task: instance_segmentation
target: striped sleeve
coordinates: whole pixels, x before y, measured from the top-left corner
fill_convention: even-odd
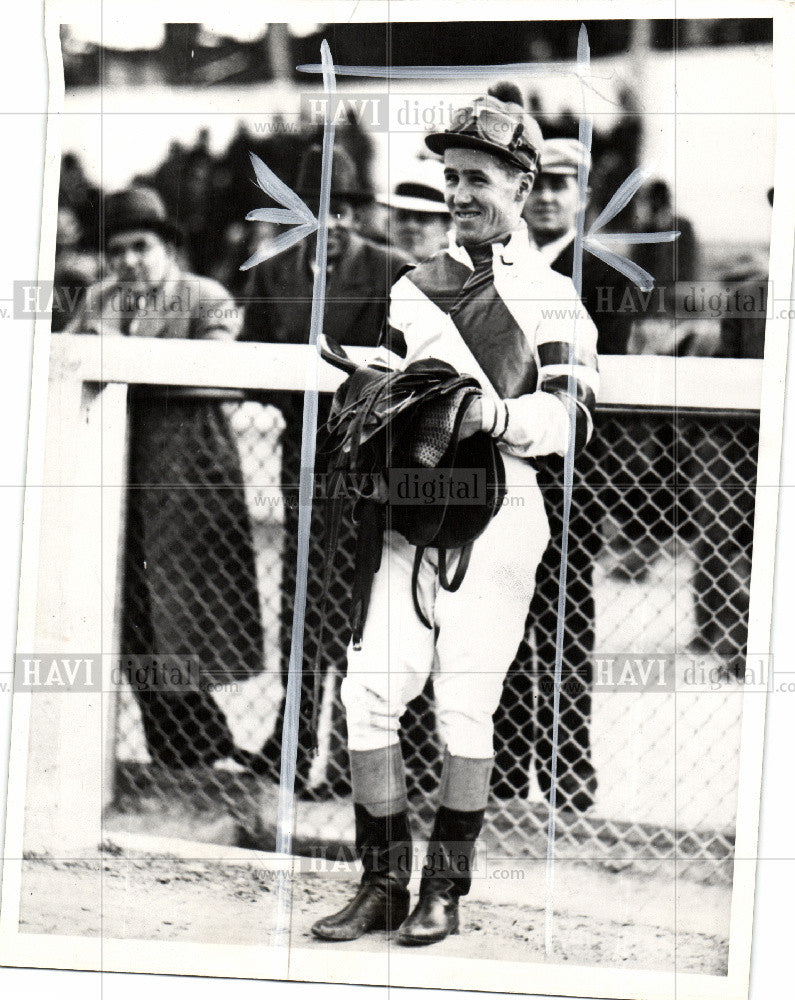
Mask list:
[[[553,396],[564,405],[569,425],[574,431],[574,453],[581,451],[592,435],[596,398],[599,388],[599,373],[596,349],[597,341],[597,328],[577,298],[576,304],[550,311],[540,325],[536,338],[536,349],[539,374],[538,390]],[[569,292],[575,296],[572,284]]]
[[[600,382],[596,354],[597,332],[595,326],[577,298],[570,280],[557,276],[558,281],[550,291],[549,301],[556,303],[542,312],[534,332],[534,354],[539,376],[536,391],[518,397],[496,401],[496,413],[484,406],[483,429],[498,435],[506,450],[517,457],[528,458],[554,454],[566,456],[573,431],[575,453],[582,449],[592,435],[595,400]]]

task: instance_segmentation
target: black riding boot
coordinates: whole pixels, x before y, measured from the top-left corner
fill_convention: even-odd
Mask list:
[[[459,933],[458,899],[470,891],[472,875],[472,866],[477,838],[482,826],[485,810],[465,812],[441,806],[437,813],[421,881],[418,904],[399,929],[396,940],[402,945],[422,945],[437,942],[452,934]]]
[[[395,929],[404,921],[409,911],[409,895],[408,888],[411,866],[411,840],[407,811],[383,817],[373,817],[363,805],[355,804],[356,845],[364,870],[360,885],[353,899],[340,911],[316,922],[311,929],[316,938],[333,941],[345,941],[354,940],[371,931]]]

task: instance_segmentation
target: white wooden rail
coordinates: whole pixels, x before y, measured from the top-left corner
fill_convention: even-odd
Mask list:
[[[303,390],[308,348],[300,345],[234,344],[213,341],[149,340],[87,336],[53,336],[51,351],[51,371],[54,377],[96,383],[142,383],[159,385],[284,390]],[[608,356],[600,358],[601,379],[600,406],[646,406],[759,410],[762,390],[762,361],[668,357],[650,356]],[[343,374],[331,366],[321,365],[319,391],[332,391],[342,380]],[[353,348],[348,351],[355,360],[366,361],[368,350]]]

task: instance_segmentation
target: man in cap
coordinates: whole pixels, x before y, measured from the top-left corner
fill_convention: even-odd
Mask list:
[[[427,260],[447,245],[451,219],[445,203],[444,186],[442,166],[435,160],[416,160],[409,176],[396,184],[393,192],[381,201],[391,209],[391,235],[395,244],[415,261],[420,262]]]
[[[496,761],[494,791],[499,798],[526,798],[529,792],[531,759],[535,764],[540,789],[549,799],[552,789],[553,708],[560,565],[563,535],[563,462],[555,456],[537,463],[553,540],[540,565],[527,630],[534,631],[538,668],[536,698],[531,668],[533,656],[528,635],[513,663],[495,721]],[[569,522],[566,597],[562,651],[563,681],[560,691],[556,781],[556,806],[579,813],[592,806],[597,785],[590,747],[592,660],[595,639],[593,565],[601,543],[596,531],[602,512],[592,495],[577,487],[582,471],[595,459],[599,442],[593,439],[576,463],[574,501]],[[536,246],[554,271],[571,277],[574,266],[574,243],[578,215],[586,206],[590,187],[581,194],[579,172],[587,176],[592,163],[588,149],[575,138],[546,139],[540,157],[541,172],[535,183],[524,213]],[[625,354],[632,322],[632,289],[628,282],[593,255],[584,252],[582,264],[582,301],[598,330],[598,354]]]
[[[333,148],[332,171],[327,240],[327,275],[323,332],[344,346],[376,347],[385,321],[389,291],[399,271],[411,262],[406,255],[363,238],[354,229],[354,209],[373,200],[373,195],[360,187],[354,162],[342,146]],[[316,244],[315,235],[253,269],[244,297],[245,315],[241,340],[271,343],[295,344],[308,343],[313,293]],[[269,400],[281,410],[286,423],[282,438],[282,478],[285,506],[285,543],[282,555],[281,657],[283,683],[286,689],[290,657],[297,549],[299,471],[303,415],[303,402],[299,393],[272,394]],[[339,638],[344,629],[344,613],[352,581],[352,564],[340,553],[340,571],[334,582],[334,609],[330,614],[326,663],[340,675],[344,672],[346,638]],[[307,669],[303,678],[296,781],[299,792],[316,795],[308,786],[311,742],[307,725],[311,716],[312,679]],[[316,215],[319,209],[322,157],[322,147],[316,145],[307,149],[299,165],[295,191]],[[271,736],[263,748],[258,768],[273,779],[279,780],[284,703]],[[344,792],[344,762],[334,759],[322,787],[323,793],[335,785]],[[322,546],[312,544],[310,555],[310,573],[322,578]],[[306,634],[314,637],[318,628],[318,608],[311,603],[307,610]],[[322,537],[323,526],[319,507],[313,513],[313,539]],[[328,413],[329,399],[321,396],[318,423],[320,427]],[[342,537],[350,543],[352,532],[349,518]]]
[[[505,467],[507,501],[475,544],[467,574],[455,593],[439,588],[437,552],[426,549],[416,569],[419,601],[433,628],[428,629],[413,610],[412,575],[416,551],[399,533],[387,531],[360,649],[349,649],[343,700],[346,707],[357,844],[364,871],[359,891],[341,912],[315,922],[312,933],[325,940],[352,940],[371,930],[398,927],[397,942],[408,946],[431,943],[459,930],[458,901],[470,889],[475,846],[483,821],[493,766],[493,721],[505,675],[522,638],[536,570],[550,536],[543,501],[527,457],[566,452],[572,433],[576,448],[589,438],[598,379],[595,354],[596,332],[576,296],[570,280],[553,272],[530,241],[521,213],[535,180],[542,139],[537,123],[523,111],[517,89],[508,85],[458,111],[450,128],[425,138],[430,149],[444,157],[445,192],[455,231],[449,249],[404,274],[392,288],[386,343],[395,366],[426,358],[439,358],[477,379],[483,389],[464,418],[463,434],[487,433],[499,440]],[[410,839],[404,766],[397,737],[404,706],[423,688],[435,657],[439,663],[433,686],[445,752],[439,802],[415,909],[409,914]],[[568,372],[574,375],[575,395],[568,395]],[[575,367],[568,366],[570,344],[575,343]],[[563,302],[570,318],[561,319]]]
[[[540,173],[527,204],[524,215],[535,243],[544,258],[556,272],[571,277],[574,266],[574,243],[578,213],[586,207],[591,187],[586,187],[583,197],[580,192],[578,170],[582,169],[586,176],[591,168],[591,157],[587,148],[575,138],[546,139],[541,152]],[[625,354],[633,317],[631,284],[598,258],[586,251],[582,261],[582,301],[598,329],[598,354]]]
[[[149,657],[167,654],[197,658],[207,678],[232,681],[251,677],[263,670],[263,642],[255,562],[237,447],[220,404],[171,387],[160,392],[130,392],[130,459],[123,634],[123,654]],[[88,288],[85,301],[63,332],[127,337],[233,341],[240,329],[239,310],[224,287],[211,279],[186,273],[176,264],[176,247],[182,231],[168,216],[158,193],[148,187],[133,187],[105,199],[103,246],[112,276]],[[171,768],[211,763],[238,753],[224,715],[210,693],[199,687],[169,694],[137,683],[133,688],[140,707],[149,752],[156,762]]]

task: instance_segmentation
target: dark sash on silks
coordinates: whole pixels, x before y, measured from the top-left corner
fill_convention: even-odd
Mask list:
[[[537,388],[538,375],[533,346],[494,286],[490,247],[488,260],[477,264],[474,271],[448,254],[440,255],[408,272],[406,276],[441,310],[449,316],[470,351],[501,398],[508,399],[532,392]]]

